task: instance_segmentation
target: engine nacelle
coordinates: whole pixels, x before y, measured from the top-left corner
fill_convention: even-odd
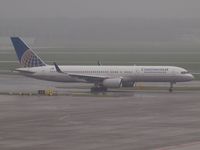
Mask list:
[[[131,81],[122,81],[122,87],[134,87],[135,82]]]
[[[105,79],[102,84],[104,87],[109,88],[120,88],[122,84],[122,79],[118,78],[113,78],[111,79]]]

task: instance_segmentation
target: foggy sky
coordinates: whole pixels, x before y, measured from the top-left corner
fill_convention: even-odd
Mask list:
[[[24,38],[30,38],[35,40],[34,44],[43,47],[49,46],[72,47],[129,47],[134,48],[137,44],[148,47],[156,45],[162,46],[181,45],[197,46],[200,50],[200,0],[0,0],[0,47],[6,47],[9,40],[1,40],[13,36],[20,36]]]
[[[195,17],[199,18],[200,10],[200,0],[0,0],[0,18],[14,18],[18,17],[22,18],[39,17],[66,17],[70,18],[95,17],[127,17],[125,18],[134,17],[142,17],[147,18],[151,17],[156,18],[164,18],[162,17],[171,18],[185,18],[183,17],[191,18],[195,18]]]

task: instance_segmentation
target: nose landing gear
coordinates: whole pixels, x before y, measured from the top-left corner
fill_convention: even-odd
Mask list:
[[[173,92],[173,85],[176,83],[172,82],[171,81],[169,91],[170,93]]]

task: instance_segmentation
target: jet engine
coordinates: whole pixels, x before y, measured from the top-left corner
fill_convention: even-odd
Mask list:
[[[122,81],[122,87],[134,87],[135,82],[131,81]]]
[[[122,79],[118,78],[113,78],[111,79],[105,79],[102,84],[104,87],[109,88],[120,88],[122,84]]]

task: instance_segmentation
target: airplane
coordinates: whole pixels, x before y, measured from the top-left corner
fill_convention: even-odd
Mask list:
[[[136,82],[170,82],[169,92],[173,92],[173,85],[178,82],[183,82],[192,81],[195,77],[185,69],[180,67],[172,66],[139,66],[135,65],[131,66],[112,66],[102,65],[98,61],[98,65],[92,66],[93,65],[88,66],[80,65],[71,65],[59,66],[55,63],[52,65],[48,65],[19,37],[11,37],[11,41],[16,52],[19,62],[24,68],[17,68],[14,70],[25,76],[30,77],[37,79],[44,80],[59,82],[77,82],[92,83],[95,85],[91,88],[91,92],[106,92],[108,88],[133,87]]]

